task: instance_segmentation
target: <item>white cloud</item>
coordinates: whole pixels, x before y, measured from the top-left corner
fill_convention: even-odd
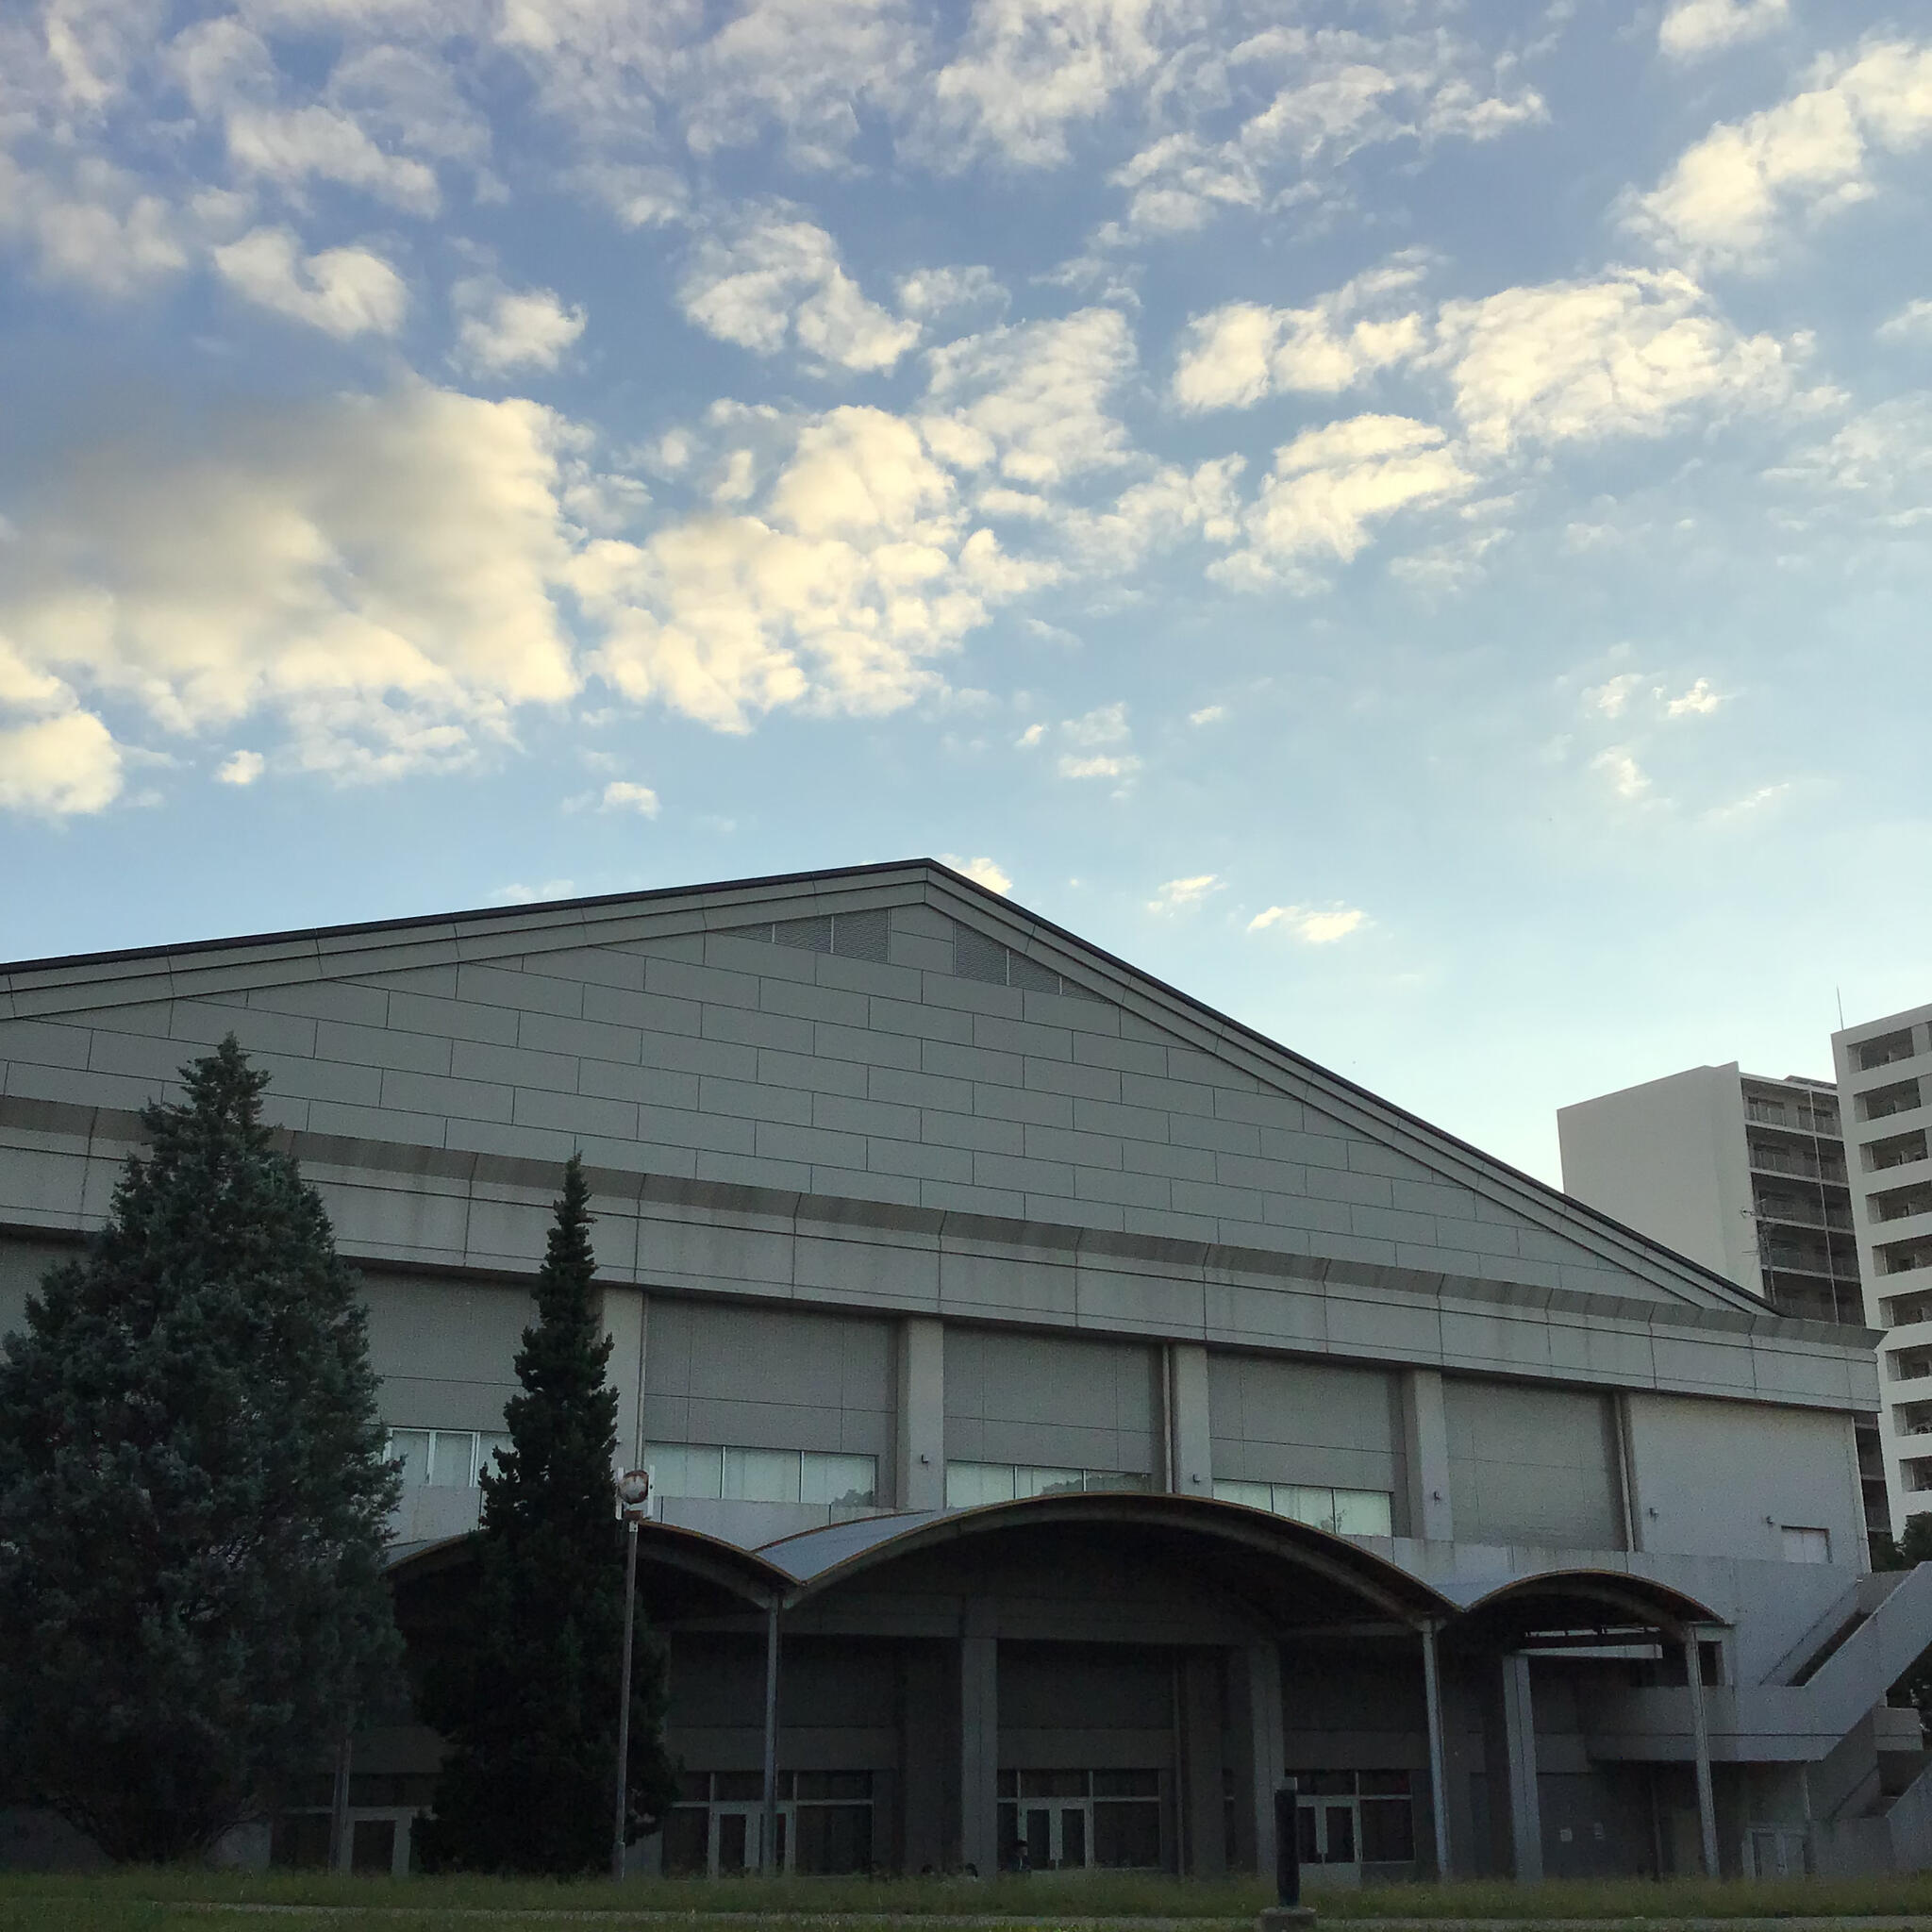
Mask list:
[[[1250,920],[1246,931],[1255,933],[1279,927],[1303,943],[1317,945],[1335,943],[1360,929],[1368,921],[1363,910],[1336,904],[1325,908],[1312,908],[1297,905],[1271,906]]]
[[[217,768],[214,775],[217,782],[240,788],[245,788],[254,784],[263,774],[266,764],[263,755],[258,752],[244,749],[234,753]]]
[[[1216,704],[1194,710],[1189,714],[1189,722],[1196,727],[1224,721],[1227,715],[1226,707]]]
[[[1879,154],[1902,154],[1932,139],[1932,47],[1891,42],[1869,43],[1855,58],[1828,58],[1818,63],[1807,90],[1736,124],[1720,124],[1684,153],[1662,183],[1631,206],[1630,225],[1660,247],[1690,261],[1745,268],[1764,266],[1790,222],[1816,223],[1876,192],[1872,165]]]
[[[82,157],[64,178],[19,166],[0,149],[0,241],[15,241],[32,250],[38,274],[46,280],[75,284],[105,296],[126,297],[184,268],[190,258],[175,210],[131,175],[94,157]]]
[[[1015,741],[1016,748],[1026,749],[1035,749],[1042,742],[1048,727],[1042,723],[1035,723],[1027,727]]]
[[[1771,475],[1824,489],[1847,503],[1857,503],[1896,525],[1923,522],[1932,511],[1932,391],[1919,391],[1898,394],[1856,414],[1825,441],[1802,450]]]
[[[1060,777],[1075,780],[1108,779],[1129,780],[1140,769],[1141,761],[1131,749],[1132,735],[1125,701],[1118,701],[1061,722],[1053,734],[1063,748],[1055,766]],[[1022,742],[1040,742],[1032,731]]]
[[[1139,770],[1141,761],[1136,756],[1129,754],[1066,754],[1059,758],[1058,769],[1060,776],[1071,779],[1128,778]]]
[[[1248,549],[1211,571],[1229,582],[1257,586],[1274,578],[1276,567],[1314,557],[1349,561],[1371,541],[1370,525],[1407,508],[1443,503],[1473,489],[1476,479],[1463,468],[1441,429],[1408,418],[1363,414],[1307,431],[1276,452],[1274,464],[1245,521]]]
[[[75,710],[0,730],[0,808],[55,817],[97,812],[112,803],[122,791],[122,753],[103,722],[84,710]]]
[[[1918,298],[1909,302],[1879,325],[1876,334],[1882,341],[1932,341],[1932,300]]]
[[[383,258],[362,248],[340,247],[303,257],[297,238],[288,229],[261,227],[212,251],[214,265],[224,280],[248,300],[343,340],[364,333],[393,334],[401,327],[408,307],[408,290],[402,278]]]
[[[1663,702],[1666,716],[1673,719],[1689,716],[1704,716],[1714,712],[1726,701],[1725,694],[1713,691],[1707,678],[1698,677],[1690,688],[1676,697],[1670,697],[1661,689],[1653,693]]]
[[[900,308],[904,314],[925,322],[941,316],[986,321],[1003,314],[1009,305],[1010,294],[987,266],[973,265],[918,270],[901,277],[897,289]]]
[[[362,192],[411,214],[429,217],[438,211],[441,197],[434,169],[418,158],[386,152],[351,115],[317,102],[293,108],[243,108],[229,114],[226,126],[229,157],[237,170],[296,189],[311,178],[326,179]]]
[[[18,541],[0,546],[0,629],[29,665],[135,705],[163,730],[192,733],[267,711],[287,721],[297,763],[351,775],[462,762],[482,741],[506,739],[513,707],[568,698],[578,678],[551,592],[569,566],[572,541],[556,504],[572,438],[567,424],[528,402],[489,403],[420,387],[388,398],[345,398],[231,420],[214,445],[192,456],[162,456],[139,443],[94,450],[23,520]]]
[[[519,905],[566,899],[577,895],[576,882],[569,878],[554,878],[537,884],[512,883],[497,888],[488,895],[493,904]]]
[[[1174,400],[1190,410],[1246,406],[1283,391],[1333,393],[1349,387],[1377,370],[1413,360],[1428,344],[1426,317],[1405,303],[1424,272],[1417,261],[1407,258],[1357,277],[1303,308],[1274,308],[1245,302],[1227,305],[1191,322],[1173,382]]]
[[[631,811],[649,818],[657,818],[659,810],[659,799],[654,789],[629,780],[612,780],[603,788],[600,800],[600,809],[604,811]]]
[[[1124,462],[1129,446],[1124,425],[1108,410],[1109,397],[1134,367],[1135,343],[1124,317],[1110,308],[1090,308],[1061,320],[1000,328],[941,346],[933,351],[924,429],[941,459],[969,471],[991,467],[1008,479],[1037,487],[1055,485],[1081,473]]]
[[[1216,874],[1207,874],[1168,880],[1159,887],[1146,908],[1151,912],[1164,916],[1197,907],[1210,894],[1223,889],[1224,882]]]
[[[1770,335],[1743,336],[1713,310],[1702,289],[1682,274],[1624,270],[1597,281],[1513,288],[1486,298],[1445,303],[1439,312],[1437,358],[1447,366],[1457,413],[1477,450],[1501,455],[1523,441],[1557,442],[1665,433],[1691,417],[1774,406],[1791,393],[1791,351]]]
[[[1634,802],[1643,798],[1651,790],[1651,781],[1628,746],[1611,746],[1597,754],[1591,760],[1591,768],[1603,774],[1611,790],[1623,800]]]
[[[1011,891],[1012,880],[1005,869],[990,857],[964,858],[949,854],[940,854],[941,861],[954,871],[1004,896]]]
[[[1789,0],[1674,0],[1659,22],[1658,42],[1661,52],[1677,59],[1694,59],[1770,33],[1787,25],[1790,16]]]
[[[775,208],[764,210],[729,234],[702,239],[679,285],[679,300],[688,320],[716,337],[769,357],[792,341],[809,356],[853,371],[889,371],[919,339],[919,323],[898,317],[867,299],[841,265],[837,244],[823,227]]]
[[[1612,677],[1602,685],[1586,690],[1583,694],[1585,706],[1607,718],[1615,719],[1623,716],[1632,694],[1641,687],[1644,678],[1640,673],[1624,673]]]
[[[523,365],[552,371],[583,332],[587,320],[582,308],[567,308],[555,291],[549,289],[509,290],[484,276],[458,281],[451,294],[461,319],[456,355],[469,369],[495,375]]]

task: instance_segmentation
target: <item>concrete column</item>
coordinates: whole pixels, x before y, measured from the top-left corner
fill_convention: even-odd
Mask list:
[[[1423,1626],[1422,1642],[1430,1788],[1437,1879],[1447,1879],[1452,1872],[1447,1790],[1444,1725],[1435,1623],[1429,1622]]]
[[[1221,1658],[1211,1653],[1188,1655],[1182,1661],[1179,1707],[1181,1736],[1177,1741],[1182,1775],[1181,1804],[1185,1816],[1183,1839],[1187,1851],[1186,1874],[1194,1877],[1224,1877],[1228,1868],[1223,1765]]]
[[[1639,1479],[1634,1418],[1628,1391],[1617,1391],[1612,1397],[1612,1421],[1625,1545],[1630,1551],[1642,1551],[1645,1546],[1645,1515]]]
[[[1511,1652],[1501,1659],[1503,1738],[1506,1755],[1513,1874],[1520,1882],[1541,1881],[1543,1870],[1533,1707],[1528,1657]]]
[[[960,1859],[985,1878],[997,1871],[997,1760],[998,1753],[997,1639],[991,1633],[988,1605],[969,1604],[965,1629],[960,1640]]]
[[[1201,1498],[1211,1497],[1211,1438],[1207,1350],[1204,1343],[1175,1342],[1166,1348],[1166,1441],[1167,1486],[1172,1492]]]
[[[942,1870],[948,1861],[946,1819],[950,1810],[950,1782],[946,1756],[951,1730],[946,1706],[949,1690],[946,1655],[939,1644],[920,1641],[900,1646],[900,1866],[908,1874]]]
[[[1417,1368],[1404,1371],[1401,1382],[1405,1459],[1407,1487],[1407,1536],[1434,1541],[1453,1541],[1453,1500],[1450,1482],[1446,1415],[1441,1372],[1432,1369]]]
[[[767,1876],[776,1874],[777,1765],[778,1701],[780,1643],[778,1608],[774,1603],[766,1612],[766,1655],[762,1772],[763,1815],[760,1857],[760,1871]]]
[[[1700,1850],[1705,1875],[1713,1879],[1721,1875],[1707,1723],[1703,1680],[1699,1633],[1693,1625],[1686,1634],[1683,1644],[1687,1669],[1687,1683],[1692,1727],[1695,1777],[1700,1826]]]
[[[641,1448],[645,1436],[642,1390],[647,1334],[648,1302],[641,1291],[621,1287],[605,1287],[602,1291],[604,1331],[612,1343],[607,1373],[608,1382],[619,1398],[616,1430],[618,1459],[625,1469],[641,1466]]]
[[[1274,1790],[1285,1774],[1285,1741],[1279,1648],[1273,1641],[1252,1643],[1229,1656],[1230,1715],[1238,1734],[1236,1764],[1236,1817],[1240,1858],[1243,1867],[1272,1876],[1275,1868]]]
[[[895,1502],[898,1508],[909,1510],[938,1509],[944,1507],[944,1409],[943,1324],[938,1317],[917,1316],[902,1319],[897,1337],[896,1405],[897,1408]]]

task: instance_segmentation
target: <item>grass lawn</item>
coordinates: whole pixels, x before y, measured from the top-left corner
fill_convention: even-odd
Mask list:
[[[173,1868],[120,1871],[93,1877],[0,1874],[0,1932],[199,1932],[258,1927],[264,1932],[491,1932],[491,1928],[601,1924],[615,1932],[673,1923],[682,1932],[741,1932],[744,1922],[718,1916],[756,1911],[772,1926],[808,1925],[824,1914],[854,1915],[880,1928],[942,1920],[1044,1924],[1074,1921],[1189,1920],[1208,1928],[1246,1926],[1273,1893],[1248,1878],[1214,1883],[1102,1874],[995,1879],[655,1881],[560,1883],[475,1878],[350,1879],[306,1874],[252,1874]],[[1643,1919],[1662,1932],[1662,1922],[1698,1918],[1932,1915],[1932,1873],[1855,1881],[1804,1880],[1774,1883],[1604,1881],[1519,1887],[1503,1881],[1315,1893],[1323,1920],[1514,1920],[1527,1928],[1578,1919]]]

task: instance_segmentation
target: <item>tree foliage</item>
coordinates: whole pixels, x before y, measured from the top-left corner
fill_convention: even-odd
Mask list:
[[[605,1380],[610,1341],[601,1334],[586,1182],[579,1158],[570,1159],[536,1288],[537,1321],[524,1332],[515,1368],[521,1387],[505,1410],[511,1445],[483,1480],[482,1522],[474,1541],[477,1578],[462,1626],[425,1675],[423,1712],[450,1740],[432,1819],[417,1829],[426,1862],[444,1868],[567,1874],[605,1869],[611,1841],[624,1601],[624,1532],[614,1514],[617,1396]],[[641,1616],[635,1644],[629,1757],[627,1840],[654,1826],[675,1797],[675,1776],[663,1749],[664,1651]]]
[[[0,1359],[0,1746],[26,1789],[120,1858],[159,1859],[204,1852],[230,1827],[265,1813],[280,1782],[325,1762],[349,1707],[392,1677],[397,1644],[382,1574],[385,1517],[395,1501],[353,1273],[338,1258],[322,1202],[259,1122],[264,1085],[233,1039],[182,1071],[186,1100],[143,1110],[150,1151],[126,1162],[107,1224],[79,1260],[51,1272]]]

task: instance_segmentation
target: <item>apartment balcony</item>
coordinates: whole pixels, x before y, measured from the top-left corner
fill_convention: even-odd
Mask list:
[[[1859,1072],[1869,1072],[1913,1058],[1915,1051],[1913,1028],[1907,1026],[1888,1035],[1856,1043],[1850,1047],[1850,1055]]]
[[[1857,1119],[1862,1123],[1887,1122],[1891,1124],[1890,1131],[1896,1134],[1909,1124],[1903,1117],[1920,1113],[1924,1108],[1924,1098],[1919,1081],[1914,1079],[1878,1088],[1857,1097]]]
[[[1760,1224],[1820,1229],[1852,1234],[1855,1226],[1850,1208],[1799,1201],[1760,1198],[1754,1203],[1754,1210]]]
[[[1839,1113],[1820,1111],[1808,1107],[1750,1101],[1746,1108],[1746,1124],[1754,1131],[1764,1129],[1803,1138],[1807,1144],[1822,1140],[1837,1141],[1841,1139],[1842,1124]]]
[[[1753,1145],[1748,1152],[1748,1167],[1753,1174],[1794,1180],[1841,1192],[1848,1191],[1849,1177],[1844,1165],[1827,1161],[1822,1164],[1808,1157],[1808,1152],[1790,1151],[1778,1147]]]

